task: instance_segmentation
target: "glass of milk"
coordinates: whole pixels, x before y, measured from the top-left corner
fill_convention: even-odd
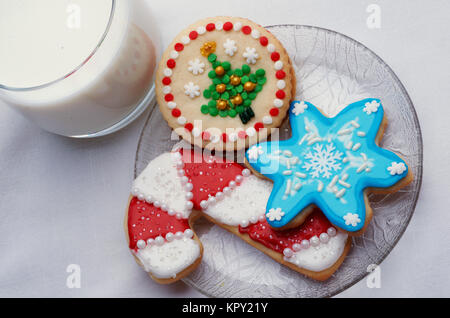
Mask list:
[[[47,131],[66,136],[80,138],[96,137],[111,133],[127,125],[144,111],[154,97],[154,73],[157,59],[160,54],[159,32],[152,21],[151,12],[143,0],[0,0],[0,102],[12,107]]]

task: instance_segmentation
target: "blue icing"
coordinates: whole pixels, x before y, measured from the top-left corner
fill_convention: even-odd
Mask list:
[[[266,216],[270,225],[276,228],[285,226],[311,203],[317,205],[334,225],[347,231],[354,232],[363,228],[365,221],[366,211],[363,192],[367,187],[386,188],[393,186],[408,174],[408,167],[402,159],[392,152],[377,146],[375,140],[384,116],[384,111],[380,101],[376,99],[366,99],[349,105],[334,118],[325,117],[315,106],[307,102],[293,102],[289,111],[293,137],[287,140],[260,143],[249,148],[246,153],[246,159],[255,170],[274,181],[274,186],[266,207]]]

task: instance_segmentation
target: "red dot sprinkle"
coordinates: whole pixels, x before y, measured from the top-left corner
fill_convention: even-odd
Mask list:
[[[272,61],[276,62],[277,61],[280,59],[280,54],[277,52],[273,52],[271,55],[271,57]]]
[[[272,108],[270,111],[270,115],[274,117],[277,116],[278,116],[279,112],[279,109],[277,108]]]
[[[193,31],[189,33],[189,37],[191,40],[195,40],[198,36],[198,32],[197,31]]]
[[[264,124],[260,122],[257,122],[254,126],[255,130],[258,131],[259,131],[264,128]]]
[[[165,101],[168,102],[172,101],[174,100],[174,96],[172,94],[169,94],[165,95]]]
[[[250,26],[245,26],[243,27],[242,28],[242,32],[247,35],[251,33],[252,30]]]
[[[205,131],[203,132],[202,133],[202,139],[205,140],[210,140],[211,136],[209,132]]]
[[[181,43],[176,43],[174,47],[176,51],[180,52],[181,51],[184,49],[184,45]]]
[[[260,44],[263,46],[267,46],[269,41],[268,41],[267,37],[263,36],[261,37],[260,38]]]
[[[210,23],[206,26],[206,30],[210,32],[214,30],[215,30],[215,25],[214,23]]]
[[[175,60],[171,59],[170,58],[167,62],[167,65],[169,68],[173,68],[177,65],[176,64]]]
[[[281,79],[285,78],[286,74],[283,70],[280,70],[276,72],[276,75],[277,79]]]
[[[193,130],[193,124],[192,123],[188,123],[185,125],[185,129],[190,132]]]
[[[172,110],[172,113],[173,117],[177,117],[181,116],[181,111],[178,109],[176,108]]]
[[[171,80],[170,77],[164,77],[162,81],[163,84],[166,85],[167,85],[171,84]]]
[[[278,90],[276,93],[277,98],[282,99],[284,99],[286,95],[284,91],[282,90]]]
[[[228,134],[224,133],[222,135],[222,140],[223,142],[227,142],[227,135]]]
[[[238,137],[242,139],[245,139],[247,136],[246,132],[242,130],[238,132]]]
[[[223,28],[225,31],[229,31],[233,28],[233,24],[230,22],[226,22],[223,26]]]

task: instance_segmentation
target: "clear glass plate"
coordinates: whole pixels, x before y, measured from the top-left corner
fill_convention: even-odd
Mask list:
[[[353,246],[341,267],[330,279],[324,282],[314,281],[277,263],[267,256],[228,232],[203,220],[197,222],[195,228],[204,246],[204,254],[202,264],[184,281],[206,295],[216,297],[329,297],[341,292],[364,278],[372,264],[380,264],[394,247],[404,232],[413,214],[422,181],[422,140],[420,128],[414,107],[404,87],[390,68],[374,53],[357,41],[336,32],[315,27],[295,25],[278,25],[267,27],[284,45],[291,57],[297,76],[297,99],[306,100],[320,107],[328,115],[333,116],[349,103],[368,97],[378,98],[382,100],[389,123],[381,145],[399,154],[407,161],[415,176],[414,183],[394,194],[369,196],[374,212],[373,220],[364,235],[353,239]],[[158,109],[154,108],[150,114],[143,129],[137,151],[135,170],[136,177],[153,158],[164,152],[169,151],[176,142],[171,140],[171,130],[163,119]],[[282,128],[282,140],[291,133],[287,120]]]

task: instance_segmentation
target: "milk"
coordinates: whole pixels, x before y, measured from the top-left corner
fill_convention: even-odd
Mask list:
[[[141,0],[38,0],[0,0],[0,98],[45,129],[58,134],[69,136],[77,136],[98,133],[122,121],[128,116],[132,116],[137,107],[143,108],[141,101],[147,96],[152,85],[152,79],[156,61],[155,43],[150,38],[156,38],[155,28],[142,22],[152,18],[145,15],[146,9]]]

